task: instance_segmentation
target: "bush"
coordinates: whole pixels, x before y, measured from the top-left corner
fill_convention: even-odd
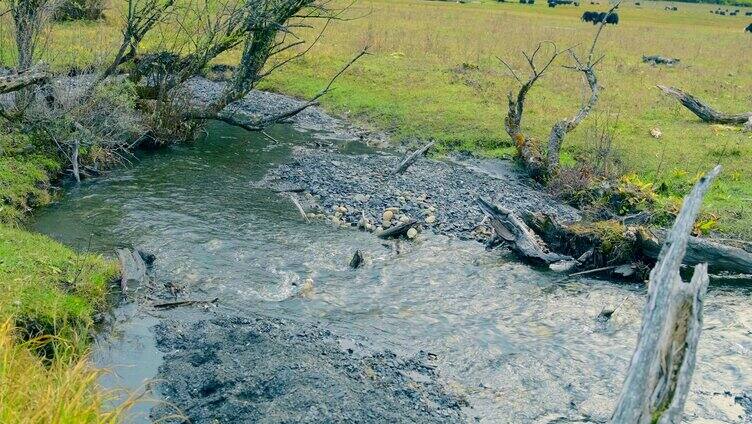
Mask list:
[[[104,18],[105,0],[64,0],[54,14],[54,19],[58,21],[94,20],[98,20]]]

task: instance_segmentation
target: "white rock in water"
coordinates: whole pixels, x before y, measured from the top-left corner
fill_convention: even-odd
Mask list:
[[[342,214],[346,214],[348,211],[347,207],[343,206],[339,206],[336,210]]]
[[[399,220],[402,223],[406,223],[410,221],[410,218],[408,216],[404,215],[402,215]]]
[[[407,232],[407,234],[408,238],[413,239],[417,236],[418,232],[415,228],[410,228]]]
[[[432,224],[436,222],[436,217],[434,215],[430,215],[426,218],[425,222],[429,224]]]
[[[382,221],[382,226],[383,228],[387,228],[391,226],[391,221],[387,220],[383,220],[385,221]]]
[[[384,222],[388,222],[392,220],[394,216],[394,212],[392,210],[388,210],[388,208],[383,214],[382,218]]]

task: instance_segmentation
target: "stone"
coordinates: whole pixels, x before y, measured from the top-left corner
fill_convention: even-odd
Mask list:
[[[436,217],[433,215],[429,215],[425,220],[426,223],[431,224],[435,223],[436,221]]]
[[[388,222],[391,221],[394,217],[394,213],[392,210],[388,209],[383,213],[382,218],[384,222]]]
[[[410,228],[407,232],[407,236],[409,239],[413,239],[418,235],[418,231],[414,228]]]

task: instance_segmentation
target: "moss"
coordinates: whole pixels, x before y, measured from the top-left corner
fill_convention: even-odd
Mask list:
[[[636,238],[624,225],[617,221],[611,220],[606,221],[600,221],[593,223],[579,223],[571,225],[569,228],[578,239],[584,240],[596,249],[595,253],[601,259],[600,262],[608,264],[628,262],[634,260],[636,253]]]
[[[40,153],[40,149],[34,145],[35,138],[17,133],[0,135],[0,224],[11,225],[17,225],[33,207],[47,204],[50,200],[49,190],[50,176],[59,172],[61,166],[55,155],[51,154]]]
[[[108,284],[117,274],[116,264],[97,255],[79,254],[48,237],[19,229],[0,226],[0,321],[10,318],[33,334],[70,335],[71,331],[89,330],[93,322],[93,315],[104,307]]]

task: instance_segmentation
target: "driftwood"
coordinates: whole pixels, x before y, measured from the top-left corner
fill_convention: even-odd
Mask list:
[[[504,208],[493,204],[479,197],[477,201],[480,208],[490,219],[491,225],[496,235],[509,243],[512,250],[524,259],[539,264],[551,265],[558,262],[567,261],[574,261],[572,257],[558,254],[550,251],[546,245],[535,232],[528,227],[523,220],[510,210]]]
[[[400,237],[406,235],[409,230],[418,222],[412,218],[406,222],[396,225],[390,228],[386,229],[377,236],[383,239],[395,238]]]
[[[695,237],[689,237],[686,253],[683,260],[684,264],[693,266],[702,263],[707,263],[710,269],[716,271],[723,271],[741,274],[752,274],[752,254],[740,248],[719,243],[706,239]],[[649,230],[645,229],[638,232],[638,239],[643,255],[655,259],[659,257],[661,246],[668,238],[666,231],[658,229]]]
[[[120,282],[121,290],[124,294],[126,292],[129,285],[138,286],[147,283],[147,266],[142,256],[137,250],[129,249],[118,249],[117,254],[120,266],[121,278]]]
[[[406,156],[398,165],[395,169],[394,172],[395,175],[400,174],[409,168],[420,157],[426,154],[426,152],[436,143],[431,141],[419,149],[412,153]]]
[[[294,194],[289,194],[290,198],[296,207],[299,212],[301,216],[306,222],[310,222],[302,206]]]
[[[659,55],[642,55],[642,62],[655,66],[660,65],[665,65],[672,66],[678,64],[680,61],[680,59],[661,56]]]
[[[153,307],[157,309],[168,309],[177,307],[186,306],[205,304],[214,304],[218,302],[220,298],[214,298],[209,300],[184,300],[168,302],[153,304]]]
[[[684,283],[678,273],[689,242],[689,237],[704,196],[722,167],[718,166],[697,183],[690,194],[685,199],[682,209],[666,239],[655,267],[651,271],[646,304],[637,343],[617,405],[611,419],[612,423],[646,424],[650,423],[667,424],[680,422],[696,362],[696,352],[703,321],[702,314],[703,299],[708,283],[707,264],[697,265],[690,283]]]
[[[752,130],[752,111],[735,114],[730,114],[719,111],[710,106],[699,99],[677,88],[658,85],[656,86],[665,93],[673,97],[702,120],[709,123],[725,124],[744,125],[745,130]]]
[[[49,80],[49,73],[35,69],[31,69],[18,73],[4,76],[0,76],[0,94],[14,92],[31,85],[43,83]]]

